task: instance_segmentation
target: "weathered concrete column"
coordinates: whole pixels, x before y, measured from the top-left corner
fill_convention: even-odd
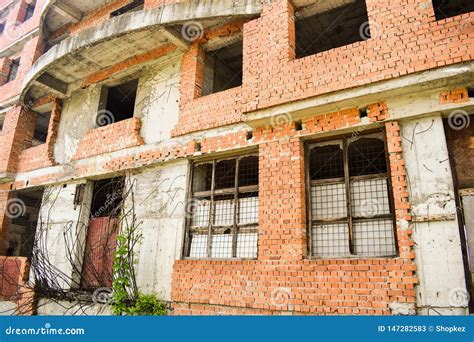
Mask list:
[[[50,273],[48,275],[54,283],[48,285],[55,287],[58,286],[63,290],[67,290],[80,282],[83,250],[86,236],[90,212],[90,208],[92,197],[92,182],[87,182],[82,203],[82,205],[74,206],[74,201],[76,186],[80,183],[75,183],[53,186],[45,189],[39,215],[36,233],[36,237],[38,248],[44,256],[43,260],[40,260],[40,264],[33,264],[32,268],[41,269],[49,265],[43,264],[46,260],[52,268],[49,269]],[[59,271],[55,276],[54,272],[55,268]]]
[[[427,117],[402,121],[402,142],[408,179],[408,186],[412,210],[416,260],[419,283],[417,287],[417,304],[418,314],[467,314],[467,301],[459,298],[467,295],[466,288],[460,234],[456,213],[453,181],[442,118],[438,115]]]
[[[141,172],[130,177],[134,192],[133,197],[134,203],[131,204],[132,196],[126,197],[125,210],[130,209],[133,204],[135,209],[136,221],[143,236],[141,243],[137,245],[136,255],[138,262],[136,269],[137,285],[143,293],[156,294],[161,300],[171,300],[171,286],[174,261],[180,259],[186,213],[185,197],[187,186],[188,161],[178,161]]]

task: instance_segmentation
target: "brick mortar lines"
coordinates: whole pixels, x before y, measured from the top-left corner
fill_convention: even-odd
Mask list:
[[[446,20],[436,21],[432,6],[423,7],[412,4],[402,13],[394,7],[386,8],[386,4],[374,1],[367,1],[369,19],[373,25],[379,25],[381,31],[377,37],[295,60],[293,48],[295,44],[293,16],[294,11],[286,1],[278,0],[269,5],[263,5],[261,17],[243,24],[244,44],[243,86],[200,97],[204,59],[200,41],[196,41],[184,55],[182,65],[181,94],[185,94],[180,104],[181,112],[178,126],[172,131],[173,137],[196,131],[218,127],[243,121],[243,114],[284,103],[316,96],[344,89],[352,88],[442,66],[473,60],[474,31],[470,30],[474,17],[474,13],[463,14]],[[321,65],[332,72],[321,75]],[[276,49],[268,49],[268,38],[272,41]],[[213,108],[213,116],[208,116],[208,108]],[[404,29],[400,36],[400,27],[403,23]],[[411,43],[416,37],[419,43],[415,44]],[[367,66],[367,58],[371,59],[371,64]],[[350,53],[351,59],[347,60]]]
[[[401,221],[411,222],[410,209],[401,144],[400,129],[397,122],[385,122],[388,149],[393,186],[399,256],[394,258],[373,258],[304,260],[305,240],[304,234],[290,234],[289,241],[282,237],[283,231],[306,231],[304,203],[298,202],[304,183],[304,174],[297,175],[301,167],[301,148],[303,144],[294,130],[287,127],[275,129],[266,128],[263,133],[275,140],[261,144],[260,187],[261,199],[259,209],[259,258],[251,261],[177,260],[174,265],[172,299],[179,313],[182,302],[200,306],[200,313],[212,313],[216,310],[206,309],[207,305],[229,306],[244,313],[254,310],[266,310],[270,313],[285,312],[328,314],[334,313],[353,314],[390,314],[389,303],[396,302],[414,304],[416,300],[414,287],[417,281],[411,228],[405,229],[401,227]],[[312,121],[305,129],[312,133],[347,127],[344,122],[356,123],[357,110],[353,109],[307,119],[306,123]],[[284,192],[294,194],[297,208],[290,203],[285,205],[276,195],[268,192],[275,184],[279,191],[284,184],[285,172],[273,172],[271,166],[275,163],[293,171],[292,178],[296,186],[283,188]],[[271,304],[271,293],[282,286],[291,294],[286,305],[279,307]],[[371,121],[385,120],[388,115],[385,103],[372,105]],[[273,209],[282,206],[292,213],[287,217],[281,218],[281,212]],[[238,299],[240,294],[242,298],[252,297],[251,304]],[[270,157],[261,154],[271,148]],[[270,207],[266,206],[265,198],[269,201]],[[234,293],[229,298],[225,293]],[[236,275],[240,276],[239,281],[235,280]],[[279,213],[277,217],[272,216],[275,212]],[[350,282],[351,288],[345,287]]]

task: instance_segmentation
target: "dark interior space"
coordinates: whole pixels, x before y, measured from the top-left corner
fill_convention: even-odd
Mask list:
[[[296,57],[300,58],[354,43],[355,42],[370,38],[370,29],[364,29],[368,19],[367,8],[364,0],[356,0],[355,2],[345,5],[320,13],[315,14],[297,19],[296,24]],[[308,10],[300,9],[299,12],[304,14]]]
[[[51,115],[51,112],[48,112],[44,113],[36,113],[37,115],[34,133],[33,138],[34,136],[33,145],[32,143],[33,146],[42,144],[46,142],[47,137],[48,133],[48,129]]]
[[[97,119],[99,126],[104,126],[111,123],[125,120],[133,117],[138,83],[138,79],[135,79],[119,85],[112,87],[105,88],[106,94],[106,98],[105,113],[101,113],[101,115],[108,115],[104,120]]]
[[[243,59],[243,44],[241,38],[240,40],[231,44],[216,50],[207,52],[206,56],[205,75],[204,85],[202,95],[207,95],[236,87],[242,85]]]
[[[474,10],[474,0],[434,0],[432,1],[435,13],[436,19],[440,20],[455,16],[466,13],[473,12]]]

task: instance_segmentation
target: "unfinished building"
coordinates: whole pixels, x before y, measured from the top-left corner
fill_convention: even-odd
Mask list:
[[[473,1],[279,0],[182,0],[6,0],[0,4],[0,235],[0,313],[5,314],[110,314],[117,276],[117,265],[124,239],[130,239],[134,289],[166,301],[171,315],[296,314],[427,315],[468,314],[471,308],[474,236],[474,10]]]

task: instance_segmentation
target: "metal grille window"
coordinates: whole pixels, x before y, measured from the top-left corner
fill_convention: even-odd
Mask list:
[[[219,160],[215,160],[194,165],[190,199],[187,210],[189,215],[188,224],[188,232],[185,249],[185,256],[192,258],[257,258],[258,223],[258,155],[246,155],[241,157]]]
[[[376,257],[396,255],[396,249],[391,189],[389,181],[387,158],[383,134],[370,134],[357,137],[346,138],[313,144],[309,146],[309,172],[311,208],[310,212],[311,228],[311,255],[318,257],[369,256]]]

